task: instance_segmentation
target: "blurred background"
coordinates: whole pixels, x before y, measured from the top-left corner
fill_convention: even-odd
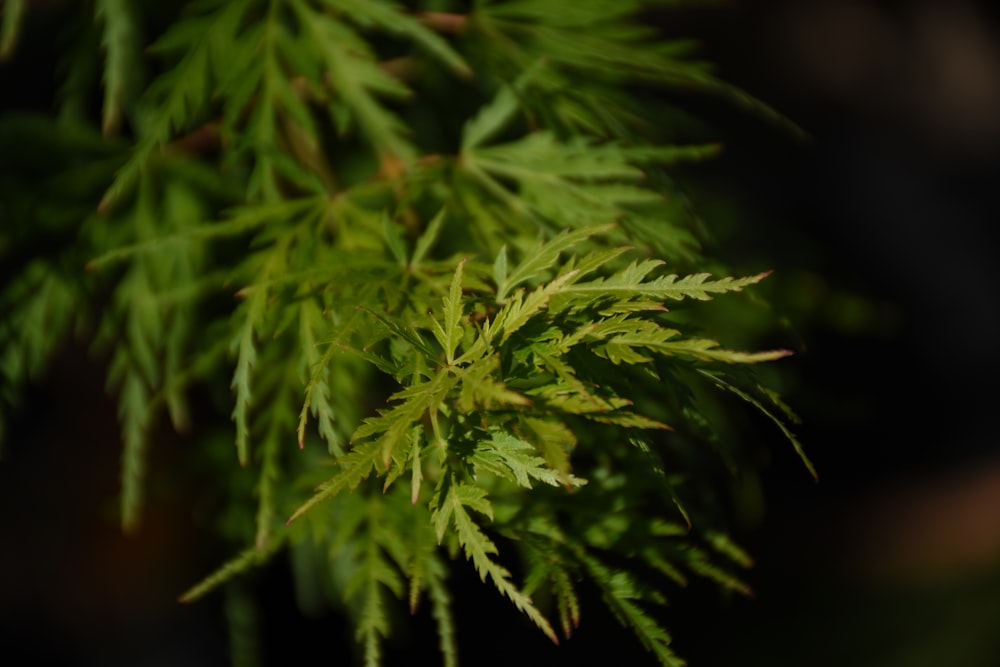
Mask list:
[[[801,344],[797,358],[798,385],[785,396],[803,415],[802,437],[820,472],[818,485],[796,470],[794,459],[777,450],[762,475],[764,511],[744,539],[758,563],[750,578],[757,598],[701,609],[693,618],[678,609],[678,646],[694,665],[757,665],[986,666],[1000,664],[1000,450],[995,424],[1000,333],[1000,277],[995,228],[1000,221],[1000,45],[997,12],[989,4],[961,0],[935,1],[798,0],[727,3],[726,8],[691,13],[692,25],[722,74],[799,123],[811,140],[797,143],[745,116],[713,113],[728,147],[712,178],[737,185],[732,205],[751,218],[734,224],[723,244],[738,263],[740,256],[773,259],[775,291]]]
[[[995,425],[1000,363],[1000,272],[994,228],[1000,221],[1000,15],[986,3],[963,0],[877,2],[858,0],[733,0],[671,10],[663,23],[671,35],[697,38],[720,77],[743,88],[800,125],[807,139],[719,98],[691,95],[682,104],[704,119],[725,145],[724,155],[689,172],[693,196],[718,242],[714,251],[737,267],[775,270],[766,285],[785,325],[775,343],[796,348],[783,394],[804,420],[798,432],[820,473],[816,484],[776,432],[743,512],[736,512],[734,537],[752,553],[757,564],[747,575],[755,598],[723,598],[712,586],[696,584],[674,595],[667,619],[679,653],[692,665],[994,667],[1000,663],[1000,456]],[[121,665],[223,665],[227,660],[224,598],[219,595],[189,607],[176,604],[177,595],[231,554],[212,550],[208,522],[198,520],[199,471],[186,470],[175,438],[156,447],[153,468],[166,471],[139,535],[122,537],[115,522],[118,457],[115,409],[85,351],[69,351],[27,405],[67,405],[66,414],[24,413],[17,421],[0,470],[0,646],[32,657],[12,664]],[[490,647],[497,664],[594,664],[594,655],[613,655],[634,665],[654,664],[598,605],[587,606],[578,636],[556,649],[534,634],[502,599],[484,609],[474,573],[458,586],[459,619],[488,616],[517,630],[518,641]],[[335,618],[301,618],[291,595],[288,568],[281,562],[259,574],[265,665],[309,658],[319,649],[333,657],[349,640]],[[435,645],[431,621],[419,615],[412,633],[387,646],[387,665],[411,661],[407,641]],[[495,636],[462,626],[463,643],[477,647]]]

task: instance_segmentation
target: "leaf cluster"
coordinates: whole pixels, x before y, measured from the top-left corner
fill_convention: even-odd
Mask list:
[[[590,580],[621,623],[664,665],[682,665],[655,613],[671,587],[699,575],[737,592],[748,591],[733,571],[749,565],[749,558],[724,536],[708,470],[740,466],[719,395],[733,394],[776,422],[801,454],[785,403],[755,381],[751,366],[785,357],[787,350],[734,350],[696,324],[702,303],[750,289],[768,274],[710,275],[689,203],[671,176],[681,163],[714,157],[718,144],[687,144],[662,135],[635,89],[696,89],[750,99],[715,79],[686,42],[663,40],[643,16],[647,3],[563,0],[458,3],[373,0],[196,0],[174,14],[142,3],[99,0],[68,8],[66,20],[87,27],[66,51],[56,113],[0,117],[0,168],[12,174],[35,168],[34,186],[4,192],[0,259],[24,258],[0,291],[0,400],[8,410],[70,336],[88,340],[107,363],[108,388],[118,398],[122,437],[122,524],[133,530],[141,518],[149,443],[165,417],[180,432],[201,433],[189,403],[195,390],[217,397],[218,412],[231,421],[233,474],[251,473],[256,481],[231,503],[240,554],[181,597],[192,601],[288,548],[308,588],[319,580],[330,604],[347,605],[365,665],[379,665],[395,599],[433,608],[444,665],[457,665],[458,649],[447,574],[463,560],[555,642],[572,634],[583,612],[577,588]],[[0,58],[14,54],[25,3],[6,2]],[[198,439],[209,458],[220,440]],[[45,187],[61,194],[56,207],[44,198]]]

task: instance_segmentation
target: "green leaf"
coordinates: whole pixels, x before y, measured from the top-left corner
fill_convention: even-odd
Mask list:
[[[433,360],[437,358],[438,354],[420,335],[417,331],[400,323],[396,319],[376,311],[364,306],[359,307],[370,314],[385,326],[391,334],[402,340],[419,352],[428,360]]]
[[[718,94],[752,107],[758,102],[715,78],[687,41],[665,39],[641,0],[525,0],[407,3],[391,0],[195,0],[173,8],[105,0],[23,21],[34,3],[1,0],[0,60],[38,28],[68,34],[70,49],[56,44],[53,55],[69,73],[54,102],[59,118],[42,111],[0,119],[0,219],[0,314],[0,419],[22,407],[25,386],[42,380],[52,359],[72,336],[104,357],[121,424],[121,510],[124,529],[135,526],[151,481],[146,476],[151,441],[166,413],[214,468],[215,440],[199,434],[229,382],[238,463],[220,477],[218,531],[252,545],[181,597],[195,599],[290,545],[302,610],[333,604],[352,623],[360,661],[374,667],[385,659],[385,640],[399,631],[394,596],[415,612],[426,594],[446,667],[458,662],[449,573],[459,554],[555,642],[554,626],[568,636],[582,620],[578,585],[596,586],[614,615],[665,665],[679,665],[659,616],[668,588],[696,574],[725,589],[746,593],[739,569],[752,561],[714,525],[714,466],[736,475],[752,446],[707,383],[740,398],[775,422],[815,474],[788,426],[797,419],[780,397],[759,383],[753,364],[783,357],[786,350],[732,351],[714,341],[759,339],[762,324],[690,307],[667,313],[676,301],[712,299],[750,288],[767,274],[732,278],[701,255],[702,224],[673,167],[718,155],[718,144],[684,144],[687,121],[662,90]],[[229,585],[234,627],[252,616]],[[234,633],[234,659],[257,657]],[[12,73],[14,85],[31,78],[26,70]]]
[[[462,483],[448,482],[446,496],[443,502],[439,502],[433,514],[433,518],[436,536],[439,543],[443,540],[449,525],[453,520],[455,510],[464,507],[468,507],[493,519],[492,507],[487,499],[487,491],[478,486]],[[484,553],[496,553],[495,546],[484,547]]]
[[[344,592],[344,600],[355,605],[355,637],[363,646],[366,666],[377,667],[381,664],[381,641],[390,634],[391,627],[385,601],[386,588],[398,598],[402,596],[404,587],[402,579],[391,559],[386,557],[386,552],[398,551],[398,537],[392,524],[385,515],[388,508],[382,498],[373,497],[368,500],[365,531],[358,536],[357,551],[360,557],[354,570],[347,582]]]
[[[407,259],[407,251],[400,225],[392,220],[387,213],[383,212],[383,231],[384,237],[393,257],[400,266],[406,266],[408,262]]]
[[[784,421],[768,409],[759,401],[744,391],[721,378],[718,374],[699,369],[699,373],[709,379],[719,387],[739,397],[759,410],[775,424],[792,445],[796,453],[814,480],[818,481],[818,473],[814,465],[805,453],[804,449],[798,439]]]
[[[207,10],[205,14],[191,16],[176,23],[158,43],[163,51],[180,47],[184,54],[177,66],[161,75],[148,89],[146,95],[160,101],[143,126],[142,132],[130,158],[118,172],[114,181],[105,193],[98,210],[106,210],[132,188],[155,151],[172,138],[176,132],[187,129],[195,117],[202,112],[210,97],[214,50],[221,44],[230,43],[251,3],[247,0],[231,0],[224,2],[203,2],[198,5],[198,9]]]
[[[525,181],[535,181],[555,186],[564,186],[567,182],[616,180],[633,181],[640,180],[644,172],[627,161],[627,152],[615,143],[598,144],[584,137],[575,137],[561,142],[550,132],[535,132],[512,142],[478,149],[472,154],[478,167],[492,173]]]
[[[568,486],[572,483],[571,467],[568,453],[577,445],[577,437],[569,427],[562,421],[550,418],[546,419],[528,416],[523,416],[521,421],[530,433],[534,435],[533,439],[548,466],[559,473],[561,485]]]
[[[384,95],[406,98],[410,93],[408,88],[379,68],[371,49],[350,26],[324,13],[317,12],[301,0],[289,0],[310,40],[318,49],[331,88],[362,129],[383,159],[390,157],[407,163],[415,159],[417,153],[408,135],[407,128],[396,115],[380,103],[376,95]],[[322,86],[324,81],[316,80],[315,84]]]
[[[258,497],[256,520],[255,546],[260,551],[265,551],[273,536],[279,491],[283,473],[280,461],[280,455],[286,445],[291,444],[296,421],[295,406],[299,395],[297,383],[289,381],[291,366],[283,367],[272,359],[265,359],[265,367],[272,371],[267,379],[271,381],[266,397],[271,408],[259,415],[256,421],[261,428],[261,442],[259,450],[260,468],[255,492]]]
[[[284,539],[271,541],[266,551],[262,552],[254,547],[248,548],[232,559],[194,586],[189,589],[178,598],[181,603],[188,603],[198,600],[222,584],[252,567],[265,563],[278,549],[284,545]]]
[[[603,225],[575,230],[565,230],[549,241],[541,244],[528,254],[507,276],[505,281],[497,286],[497,301],[502,304],[506,301],[511,290],[522,283],[542,276],[553,269],[560,255],[564,252],[591,237],[611,230],[615,225]]]
[[[507,285],[508,275],[507,247],[505,243],[501,248],[497,255],[493,265],[493,278],[496,286]]]
[[[26,14],[27,3],[23,0],[6,0],[3,4],[2,24],[0,24],[0,62],[7,60],[11,57],[16,47],[24,18]]]
[[[419,499],[423,475],[420,454],[422,439],[422,428],[418,423],[411,431],[411,451],[409,459],[411,468],[411,504],[416,505]]]
[[[122,458],[122,474],[121,517],[122,527],[125,532],[133,532],[138,526],[145,493],[146,474],[149,440],[149,393],[144,381],[136,369],[132,369],[126,372],[121,391],[121,397],[119,405],[119,418],[121,422],[124,447]]]
[[[459,375],[461,382],[457,405],[462,412],[469,413],[479,410],[500,409],[508,407],[530,405],[530,400],[518,393],[509,389],[501,379],[492,377],[499,372],[500,360],[499,355],[494,355],[471,364],[468,368],[458,368],[454,370]]]
[[[492,323],[491,333],[494,337],[501,331],[500,341],[502,343],[506,341],[536,315],[542,311],[553,297],[563,291],[567,285],[576,277],[576,271],[570,271],[539,287],[525,297],[522,289],[510,297]]]
[[[580,602],[573,583],[578,577],[571,563],[567,562],[560,544],[566,537],[560,534],[558,541],[554,536],[561,531],[549,522],[545,522],[535,530],[545,536],[545,540],[523,540],[527,547],[528,571],[524,588],[526,594],[532,594],[544,585],[548,585],[547,591],[554,596],[563,636],[568,639],[579,625],[581,616]]]
[[[460,54],[440,36],[423,25],[419,20],[408,14],[396,3],[383,0],[323,0],[325,4],[338,11],[362,27],[375,26],[392,33],[409,38],[455,72],[464,77],[471,77],[473,72]]]
[[[429,575],[427,579],[428,594],[432,605],[432,613],[437,625],[440,649],[444,658],[444,667],[458,667],[458,654],[454,619],[452,611],[451,597],[445,582],[445,566],[436,558],[431,558],[428,564]]]
[[[447,216],[447,210],[443,207],[430,222],[424,232],[416,242],[414,248],[412,256],[410,260],[410,265],[415,267],[420,265],[424,260],[439,238],[445,220]]]
[[[623,626],[630,627],[646,649],[652,652],[664,667],[684,667],[685,663],[679,659],[670,647],[672,640],[670,636],[647,611],[642,608],[636,601],[641,598],[639,586],[629,574],[620,570],[613,572],[595,558],[577,548],[576,555],[601,589],[602,596],[615,616]]]
[[[559,486],[565,483],[572,486],[583,485],[583,480],[562,474],[558,471],[548,467],[544,459],[536,455],[535,446],[499,429],[491,429],[489,440],[480,440],[470,460],[476,468],[508,479],[525,488],[531,488],[531,479],[553,486]]]
[[[337,341],[328,341],[326,350],[321,355],[317,349],[316,334],[317,330],[328,329],[330,325],[322,313],[316,300],[306,299],[300,307],[300,334],[303,374],[306,378],[303,403],[300,411],[297,430],[298,441],[300,449],[304,446],[306,425],[310,409],[317,420],[320,436],[325,439],[331,452],[339,455],[343,454],[340,437],[334,425],[337,417],[331,401],[332,397],[330,365],[336,352],[340,349]],[[350,331],[352,323],[348,322],[341,328]]]
[[[308,500],[300,505],[285,522],[288,526],[321,502],[334,497],[345,490],[354,490],[359,484],[370,476],[381,456],[381,448],[378,440],[373,440],[364,443],[336,461],[342,469],[339,473],[319,486],[315,494]]]
[[[436,509],[434,518],[437,535],[440,542],[449,523],[453,523],[459,540],[465,552],[467,559],[471,560],[483,581],[488,577],[499,591],[514,603],[515,607],[528,616],[554,643],[559,644],[558,639],[547,619],[541,614],[528,597],[511,582],[510,572],[489,557],[498,553],[496,546],[482,531],[468,513],[466,507],[486,515],[492,519],[492,511],[484,490],[476,486],[454,482],[449,484],[444,498]]]
[[[719,348],[717,342],[709,339],[692,339],[652,342],[646,346],[650,349],[665,354],[687,356],[706,361],[720,361],[726,363],[750,364],[776,360],[792,355],[791,351],[782,349],[757,352],[744,352]],[[628,344],[636,344],[626,339],[617,339]]]
[[[105,90],[102,120],[102,131],[105,136],[113,136],[119,132],[125,108],[135,92],[133,86],[135,78],[132,73],[136,71],[135,64],[140,59],[140,51],[137,38],[138,29],[132,11],[131,4],[125,0],[97,0],[95,7],[95,15],[103,24],[102,44],[105,51],[104,85]]]
[[[466,260],[463,259],[459,264],[454,274],[448,294],[443,300],[443,325],[436,319],[432,319],[432,329],[434,334],[445,353],[447,363],[453,366],[455,359],[455,352],[463,337],[464,331],[461,325],[461,320],[463,315],[462,292],[462,274]]]
[[[467,152],[477,148],[487,142],[508,124],[519,109],[518,99],[512,87],[504,85],[492,101],[482,107],[477,114],[469,119],[463,126],[461,147],[463,152]]]
[[[520,108],[519,97],[538,77],[544,65],[543,60],[538,60],[524,71],[513,85],[504,85],[489,103],[482,106],[477,114],[466,120],[462,130],[461,153],[467,153],[483,145],[505,128],[514,118]]]
[[[368,418],[353,434],[352,441],[356,442],[373,437],[381,452],[381,461],[383,468],[388,469],[390,462],[398,456],[399,446],[405,439],[414,425],[420,423],[426,414],[435,415],[438,411],[448,393],[457,382],[457,378],[445,369],[441,369],[431,380],[410,386],[391,396],[389,400],[397,403],[392,409],[381,411],[378,417]]]
[[[257,360],[257,350],[255,340],[255,334],[263,317],[266,298],[266,292],[262,290],[251,293],[246,308],[246,315],[237,335],[231,343],[231,348],[237,352],[237,362],[230,388],[235,390],[235,404],[231,416],[236,426],[236,443],[238,460],[243,467],[249,463],[249,411],[252,397],[251,386],[251,374]]]
[[[709,273],[701,273],[680,277],[674,274],[659,277],[649,281],[643,281],[648,274],[664,262],[657,260],[648,260],[641,262],[633,262],[630,266],[608,278],[598,278],[588,282],[578,283],[568,287],[567,291],[576,294],[589,294],[597,296],[636,297],[643,297],[661,300],[681,300],[687,298],[702,300],[711,300],[713,296],[735,291],[742,291],[745,287],[756,284],[768,276],[771,272],[766,272],[741,278],[725,277],[713,281]]]

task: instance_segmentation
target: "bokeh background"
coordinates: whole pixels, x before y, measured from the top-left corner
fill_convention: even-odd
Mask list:
[[[778,452],[763,476],[764,515],[748,537],[756,559],[754,600],[735,600],[721,611],[703,606],[678,646],[691,642],[690,663],[709,665],[991,666],[1000,664],[1000,453],[995,425],[1000,333],[1000,272],[995,229],[1000,219],[1000,48],[997,11],[988,3],[961,1],[866,2],[859,0],[799,0],[783,2],[741,2],[694,20],[723,73],[798,122],[813,139],[804,145],[784,140],[743,116],[719,121],[729,139],[719,177],[737,184],[736,208],[752,217],[736,225],[728,242],[757,257],[773,258],[783,304],[802,337],[800,386],[790,398],[806,419],[801,432],[820,471],[819,485],[795,473],[794,461]]]
[[[996,425],[1000,363],[1000,272],[994,228],[1000,221],[1000,16],[988,3],[963,0],[877,2],[860,0],[734,0],[666,11],[661,21],[670,34],[697,38],[720,75],[776,108],[806,131],[805,139],[722,98],[693,94],[679,99],[725,143],[722,158],[692,169],[685,176],[718,246],[713,250],[737,267],[775,270],[765,286],[783,326],[775,342],[797,349],[788,366],[786,398],[804,419],[798,431],[820,473],[815,483],[776,432],[758,477],[745,479],[746,506],[734,514],[734,536],[757,560],[746,578],[756,592],[752,599],[722,596],[710,585],[695,584],[675,595],[666,616],[679,652],[691,665],[913,667],[994,667],[1000,664],[1000,455]],[[124,538],[115,522],[118,454],[114,404],[107,398],[99,369],[82,350],[71,350],[55,364],[46,382],[30,389],[29,409],[18,417],[0,468],[0,646],[3,664],[128,665],[221,665],[227,663],[226,602],[220,595],[188,607],[176,603],[177,595],[231,554],[214,548],[207,522],[198,517],[207,472],[187,468],[183,442],[164,436],[152,465],[161,472],[142,531]],[[458,585],[459,623],[466,656],[486,652],[496,665],[654,664],[598,605],[588,606],[578,635],[557,649],[535,635],[503,600],[483,603],[472,573]],[[303,617],[292,598],[288,568],[280,562],[258,574],[264,665],[315,659],[339,664],[350,641],[335,616]],[[434,646],[432,622],[418,614],[411,635],[387,645],[387,665],[411,663],[415,646]],[[31,101],[32,91],[0,91],[0,97]],[[45,45],[28,45],[26,59],[45,52]],[[509,642],[482,627],[487,618]]]

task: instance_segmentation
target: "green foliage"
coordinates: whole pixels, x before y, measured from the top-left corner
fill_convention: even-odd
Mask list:
[[[725,95],[772,113],[714,78],[685,42],[664,40],[644,17],[645,3],[590,1],[477,2],[464,14],[449,2],[395,4],[386,0],[198,0],[173,13],[144,3],[74,3],[59,19],[91,27],[80,48],[67,48],[58,113],[0,117],[0,167],[15,185],[2,191],[0,258],[13,266],[0,292],[0,397],[7,412],[72,334],[92,344],[108,365],[108,387],[118,398],[123,443],[121,513],[125,530],[140,522],[151,438],[166,417],[212,456],[218,444],[204,420],[232,419],[233,475],[250,470],[257,481],[231,501],[240,554],[181,597],[192,602],[287,548],[298,554],[299,578],[348,610],[365,665],[380,665],[382,642],[393,633],[393,604],[431,605],[445,666],[459,664],[448,572],[465,561],[553,641],[570,636],[584,614],[577,586],[591,580],[612,612],[664,666],[680,664],[656,615],[670,588],[698,575],[745,594],[737,572],[750,559],[724,536],[724,509],[711,499],[716,476],[740,460],[725,395],[734,394],[777,424],[812,470],[788,424],[795,417],[747,366],[784,358],[786,350],[742,351],[721,344],[736,332],[701,330],[699,310],[754,286],[768,275],[711,275],[700,248],[699,227],[671,173],[682,163],[714,157],[717,144],[691,143],[660,130],[656,114],[633,91],[678,87]],[[12,54],[23,21],[24,3],[6,2],[0,56]],[[232,628],[252,632],[254,615],[242,588],[229,588]],[[232,398],[219,414],[193,419],[188,402],[193,391]],[[252,662],[253,644],[236,637],[237,654]]]

